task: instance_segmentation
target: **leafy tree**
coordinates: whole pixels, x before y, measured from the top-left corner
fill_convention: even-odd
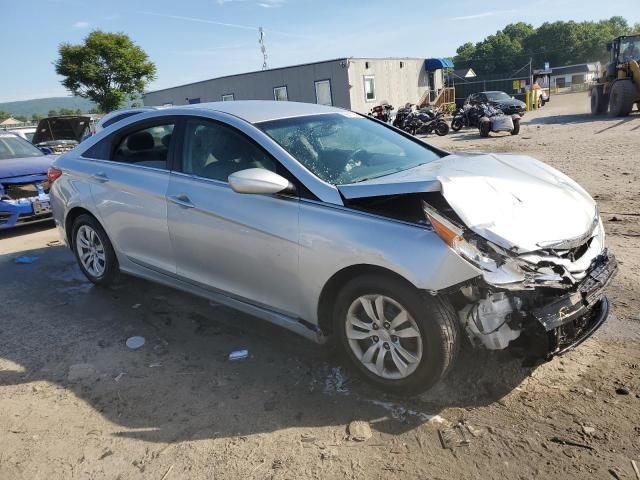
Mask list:
[[[1,121],[10,117],[11,117],[11,114],[7,112],[3,111],[0,111],[0,121]]]
[[[17,115],[12,118],[14,118],[19,121],[25,123],[29,120],[28,119],[26,116],[22,115]]]
[[[49,111],[47,116],[50,117],[56,116],[58,115],[58,111],[54,109],[49,110]]]
[[[640,22],[638,22],[633,26],[632,30],[631,28],[632,33],[640,34]]]
[[[31,117],[31,121],[35,123],[39,122],[43,117],[42,115],[38,113],[34,113]]]
[[[83,44],[76,45],[64,43],[59,46],[59,58],[55,63],[56,73],[64,77],[62,84],[74,94],[94,101],[102,111],[107,112],[117,109],[128,96],[143,93],[145,86],[155,78],[156,68],[142,49],[133,43],[129,37],[122,33],[110,33],[99,31],[94,31],[86,37]]]
[[[606,44],[613,38],[631,32],[627,22],[623,17],[615,16],[607,20],[578,22],[570,21],[545,22],[537,29],[523,22],[508,25],[503,29],[475,44],[465,43],[458,48],[454,62],[457,67],[470,67],[480,74],[499,73],[510,74],[522,67],[532,58],[534,68],[541,67],[546,60],[553,66],[607,60]]]

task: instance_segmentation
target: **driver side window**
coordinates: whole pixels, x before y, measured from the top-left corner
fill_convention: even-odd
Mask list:
[[[183,172],[205,178],[226,182],[231,174],[241,170],[252,168],[262,168],[276,172],[276,163],[270,156],[243,134],[232,128],[217,122],[200,119],[190,119],[186,121],[182,162]]]

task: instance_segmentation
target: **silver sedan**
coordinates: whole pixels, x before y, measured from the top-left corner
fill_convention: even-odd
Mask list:
[[[334,335],[355,368],[376,385],[394,392],[411,393],[428,389],[451,369],[461,348],[524,348],[527,355],[549,356],[567,351],[591,335],[607,319],[608,302],[602,291],[616,270],[615,258],[605,248],[604,233],[595,202],[579,185],[551,167],[523,155],[449,154],[376,120],[337,108],[290,102],[237,101],[170,108],[142,113],[109,126],[57,160],[48,177],[53,179],[51,198],[56,224],[87,278],[98,285],[107,285],[121,272],[168,285],[260,317],[320,343]]]

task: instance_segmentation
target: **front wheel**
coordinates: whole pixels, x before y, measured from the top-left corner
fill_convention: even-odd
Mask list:
[[[368,274],[356,278],[347,283],[338,296],[334,311],[334,326],[346,355],[357,370],[370,382],[390,392],[406,394],[413,394],[427,390],[446,375],[454,363],[459,350],[459,335],[456,315],[449,303],[441,299],[423,295],[420,291],[400,279],[380,274]]]
[[[82,214],[74,221],[72,230],[73,250],[80,268],[86,277],[92,282],[97,285],[106,286],[111,284],[115,279],[119,270],[117,259],[111,243],[105,231],[95,218],[86,214]]]
[[[438,136],[444,136],[448,134],[449,132],[449,126],[446,122],[442,121],[438,122],[435,128],[435,131]]]
[[[457,132],[458,131],[463,127],[463,123],[462,119],[458,118],[455,118],[452,120],[451,127],[452,130]]]
[[[491,122],[489,121],[484,121],[479,123],[479,133],[481,137],[485,138],[489,137],[489,135],[491,128]]]

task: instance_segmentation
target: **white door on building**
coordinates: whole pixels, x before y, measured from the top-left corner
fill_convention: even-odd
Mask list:
[[[328,79],[326,80],[316,81],[315,83],[316,103],[322,105],[332,105],[331,83]]]

